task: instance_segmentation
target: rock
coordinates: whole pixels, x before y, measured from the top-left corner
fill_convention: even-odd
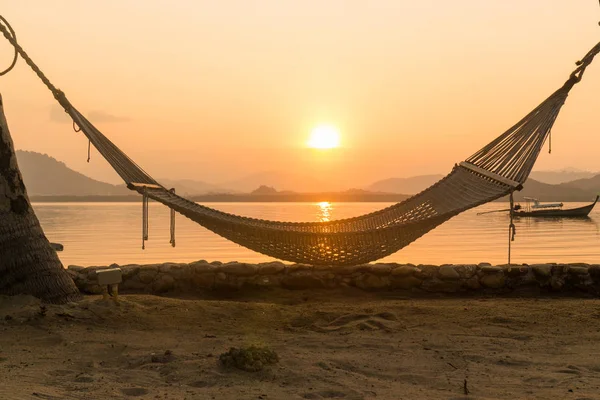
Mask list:
[[[140,268],[138,272],[138,277],[140,281],[141,282],[147,284],[151,283],[154,279],[158,273],[158,269],[157,266],[153,265],[148,265]]]
[[[222,265],[219,269],[220,271],[228,275],[239,276],[237,277],[244,276],[252,276],[256,274],[258,269],[255,264],[239,263],[229,263]]]
[[[122,292],[130,291],[133,292],[143,292],[147,291],[148,285],[141,282],[136,278],[135,277],[127,280],[124,280],[119,286],[119,290]]]
[[[194,263],[188,268],[192,268],[193,274],[212,273],[218,270],[219,267],[215,265],[206,263]]]
[[[58,243],[52,243],[51,241],[50,245],[52,248],[54,250],[58,252],[58,251],[62,251],[64,250],[64,246],[62,244]]]
[[[67,269],[70,271],[80,272],[81,271],[85,269],[84,267],[76,265],[69,265]]]
[[[468,279],[466,280],[465,285],[468,288],[474,290],[480,289],[481,287],[481,285],[479,281],[479,277],[477,275],[473,275]]]
[[[391,275],[397,277],[403,277],[412,276],[419,272],[421,272],[421,270],[417,268],[413,265],[401,265],[391,270]]]
[[[433,278],[438,275],[437,274],[439,267],[434,265],[422,265],[422,264],[417,266],[418,271],[415,271],[415,276],[420,279],[424,280],[428,280]]]
[[[537,277],[544,278],[549,278],[552,274],[553,265],[549,264],[536,264],[531,266],[532,269],[534,273]]]
[[[336,267],[334,271],[338,275],[350,275],[354,274],[358,272],[363,272],[368,271],[369,267],[368,265],[356,265],[352,266],[348,266]]]
[[[81,288],[82,291],[89,294],[100,294],[103,292],[103,288],[97,284],[93,283],[85,283]]]
[[[459,274],[460,278],[465,279],[469,279],[474,275],[476,274],[478,266],[474,264],[466,264],[462,265],[456,265],[453,267],[455,271]]]
[[[406,289],[404,290],[420,287],[423,281],[411,275],[398,275],[394,276],[392,275],[390,279],[390,286],[395,289]]]
[[[258,274],[262,275],[274,275],[280,273],[284,271],[286,267],[282,262],[271,262],[269,263],[263,263],[259,264]]]
[[[497,273],[487,273],[480,277],[479,281],[481,285],[488,288],[498,289],[504,287],[506,283],[506,278],[503,272]]]
[[[233,275],[227,275],[223,272],[219,272],[215,274],[214,287],[221,289],[233,289],[237,290],[242,287],[244,281],[239,278]]]
[[[175,284],[175,279],[170,275],[165,273],[161,273],[156,279],[153,285],[153,293],[162,293],[167,292],[173,289]]]
[[[166,263],[165,263],[158,265],[158,271],[161,272],[166,273],[170,273],[172,268],[174,268],[178,267],[178,264],[174,263],[170,263],[168,262]]]
[[[480,266],[479,268],[482,273],[486,274],[503,273],[504,269],[503,267],[499,266],[491,266],[483,265],[485,266]]]
[[[436,278],[428,280],[422,282],[421,288],[429,292],[433,292],[438,293],[436,292],[450,293],[457,292],[462,290],[462,284],[459,280],[445,281],[440,280]]]
[[[389,265],[378,263],[379,264],[374,264],[369,266],[368,271],[368,273],[379,276],[388,276],[390,273],[392,269],[393,268]]]
[[[194,273],[191,278],[191,283],[194,288],[207,289],[212,289],[215,284],[215,273]]]
[[[79,273],[77,271],[73,271],[73,270],[68,269],[66,270],[67,274],[71,277],[71,279],[75,280],[79,278]]]
[[[504,271],[506,275],[512,277],[516,277],[527,274],[530,270],[529,267],[525,266],[510,266],[503,270]]]
[[[550,279],[550,285],[553,290],[560,290],[564,285],[564,280],[561,276],[553,275]]]
[[[568,272],[572,275],[587,275],[588,273],[588,267],[578,266],[569,266]]]
[[[480,268],[488,266],[491,266],[491,264],[487,262],[482,262],[478,264],[479,269]]]
[[[448,265],[445,265],[440,267],[438,271],[438,275],[441,280],[455,280],[460,279],[460,275],[459,274],[452,266]]]
[[[134,276],[136,276],[141,266],[137,265],[129,265],[121,267],[123,281],[126,281],[127,279],[131,279]]]
[[[275,287],[280,285],[280,281],[279,276],[274,274],[272,275],[258,275],[252,278],[248,281],[246,283],[251,286],[264,287]]]
[[[311,273],[316,274],[324,274],[330,272],[335,269],[335,267],[330,265],[314,265],[312,268]]]
[[[288,267],[286,272],[290,273],[294,273],[308,271],[312,271],[313,267],[312,265],[302,264],[293,264]]]
[[[600,280],[600,265],[594,264],[595,265],[590,265],[588,268],[588,272],[592,278],[593,278],[596,280]]]
[[[362,289],[369,290],[373,290],[386,288],[390,288],[390,280],[388,277],[382,276],[366,273],[358,277],[355,281],[356,286]]]
[[[552,274],[555,275],[564,275],[568,273],[570,267],[568,266],[570,265],[560,264],[555,264],[552,270]]]
[[[313,275],[300,273],[302,274],[289,274],[282,277],[281,282],[282,286],[286,288],[293,289],[305,289],[322,288],[325,286],[323,282]]]
[[[315,274],[315,277],[323,283],[324,287],[329,288],[331,288],[340,287],[341,277],[339,279],[336,275],[328,273],[321,273],[319,274]]]
[[[178,287],[185,284],[190,281],[192,276],[194,275],[194,271],[193,267],[187,266],[179,266],[171,270],[171,275],[176,281],[180,285],[175,285]]]
[[[539,287],[540,283],[538,279],[533,271],[530,267],[520,267],[523,268],[527,268],[527,272],[519,275],[510,276],[510,285],[514,287],[527,286],[534,286]]]
[[[215,279],[219,281],[225,281],[227,279],[227,275],[225,273],[221,272],[217,272],[215,275]]]

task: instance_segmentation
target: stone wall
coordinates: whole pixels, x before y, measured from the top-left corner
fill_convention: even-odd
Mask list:
[[[102,267],[91,267],[69,266],[68,271],[82,292],[92,294],[101,293],[102,288],[97,284],[96,270],[120,266],[123,272],[123,281],[118,288],[121,293],[137,293],[160,294],[171,292],[176,293],[190,293],[211,290],[237,290],[245,288],[262,288],[279,287],[287,289],[314,289],[348,287],[355,287],[366,290],[401,291],[416,293],[507,292],[524,288],[551,292],[577,291],[597,295],[600,291],[600,265],[578,264],[492,265],[486,263],[457,265],[422,265],[383,263],[341,267],[328,267],[272,262],[256,264],[233,262],[226,263],[216,262],[210,263],[202,260],[186,264],[171,263],[142,265],[113,265]]]

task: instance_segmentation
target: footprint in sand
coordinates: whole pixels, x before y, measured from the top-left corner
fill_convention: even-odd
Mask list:
[[[317,400],[330,399],[359,400],[364,400],[365,397],[362,395],[353,391],[345,392],[334,390],[324,390],[322,391],[318,391],[306,393],[303,396],[304,399],[313,399]]]
[[[69,370],[57,369],[56,370],[52,370],[47,372],[47,375],[58,377],[62,377],[67,376],[73,374],[73,375],[77,373],[77,372],[73,370]]]
[[[83,376],[79,376],[74,379],[74,382],[83,383],[89,383],[94,382],[95,379],[93,377],[85,375],[81,375]]]
[[[313,330],[320,332],[331,332],[354,329],[374,331],[381,330],[388,332],[394,331],[398,329],[397,317],[393,313],[383,312],[384,313],[372,314],[349,314],[341,316],[324,325],[312,324],[310,328]]]
[[[346,394],[342,392],[337,391],[327,390],[328,391],[313,392],[304,394],[303,398],[308,399],[328,399],[345,398]]]
[[[212,387],[214,384],[210,382],[199,380],[201,381],[196,381],[189,384],[189,386],[197,388],[203,388]]]
[[[124,394],[128,396],[142,396],[148,394],[148,390],[144,388],[122,388],[121,391]]]

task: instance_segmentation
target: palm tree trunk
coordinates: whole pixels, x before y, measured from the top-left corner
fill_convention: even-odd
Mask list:
[[[13,145],[4,113],[0,95],[0,293],[9,295],[22,294],[29,294],[51,303],[63,303],[79,300],[81,295],[48,241],[32,208],[18,167]]]

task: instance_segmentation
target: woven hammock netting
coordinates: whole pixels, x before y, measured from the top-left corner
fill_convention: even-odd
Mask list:
[[[448,175],[427,189],[399,203],[375,212],[352,218],[322,222],[308,222],[304,223],[272,221],[238,216],[200,205],[177,195],[157,182],[85,118],[45,76],[17,42],[14,33],[6,21],[0,16],[0,29],[15,48],[15,58],[18,53],[36,73],[86,137],[131,189],[143,195],[147,213],[147,199],[154,199],[224,238],[255,251],[281,260],[316,265],[355,265],[370,262],[394,253],[461,212],[510,194],[521,189],[529,174],[572,87],[581,80],[583,73],[600,49],[600,43],[593,47],[581,61],[565,83],[532,111],[505,132],[461,163],[457,164]]]

